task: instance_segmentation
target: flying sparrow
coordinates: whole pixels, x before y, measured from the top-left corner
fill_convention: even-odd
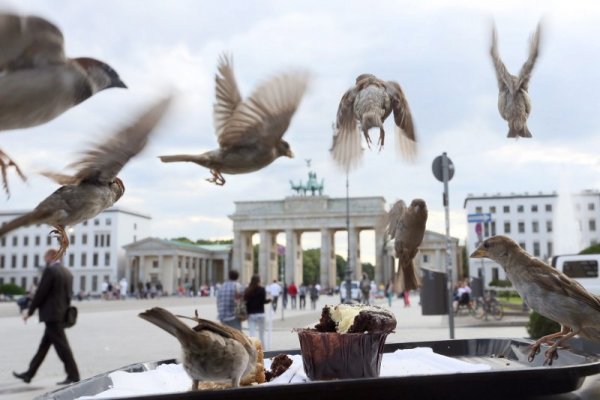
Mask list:
[[[525,303],[532,309],[538,313],[561,324],[562,328],[559,332],[542,337],[533,344],[529,357],[530,363],[539,351],[542,343],[552,344],[545,352],[545,359],[544,364],[552,364],[553,359],[557,358],[557,348],[577,334],[594,341],[600,342],[600,299],[586,291],[578,282],[570,278],[563,273],[528,254],[513,240],[505,236],[494,236],[482,242],[478,248],[471,254],[471,258],[488,258],[501,265],[509,279]]]
[[[239,330],[211,321],[198,318],[196,313],[196,318],[182,317],[195,320],[199,324],[192,328],[182,322],[175,315],[162,308],[156,307],[139,314],[140,317],[154,324],[177,338],[182,346],[183,367],[193,381],[192,390],[198,390],[198,382],[206,380],[231,380],[232,387],[239,387],[241,377],[250,372],[256,361],[257,355],[256,349],[247,336]]]
[[[360,125],[368,146],[370,147],[371,140],[368,133],[369,129],[377,127],[381,130],[378,142],[380,149],[384,147],[385,132],[383,126],[384,121],[393,111],[396,130],[397,143],[401,153],[409,159],[415,158],[416,150],[416,140],[412,117],[407,100],[399,84],[393,81],[383,81],[370,74],[362,74],[356,78],[355,86],[351,88],[343,95],[338,108],[336,126],[331,150],[333,158],[338,164],[347,169],[351,168],[357,165],[362,155],[362,149],[360,143],[360,134],[357,121]]]
[[[207,180],[218,185],[224,185],[225,180],[222,174],[239,174],[252,172],[262,169],[281,156],[294,157],[289,144],[282,138],[287,129],[308,85],[308,75],[304,73],[290,73],[278,75],[258,86],[252,95],[246,99],[242,100],[233,72],[231,59],[224,55],[219,60],[216,78],[216,100],[213,111],[215,127],[219,148],[199,155],[176,155],[159,157],[164,162],[193,162],[209,169],[212,177]]]
[[[172,99],[166,98],[153,105],[132,124],[84,153],[83,157],[68,166],[79,170],[73,176],[46,171],[42,174],[62,185],[61,187],[45,199],[32,211],[13,220],[0,227],[0,236],[20,227],[29,225],[45,223],[54,227],[53,233],[58,234],[60,247],[55,259],[61,258],[70,243],[64,227],[74,225],[89,219],[111,206],[123,195],[125,188],[122,180],[116,176],[126,163],[144,148],[150,134],[165,113]]]
[[[492,30],[492,42],[490,53],[494,64],[499,88],[498,107],[500,114],[504,120],[508,121],[509,129],[507,137],[511,138],[522,137],[533,137],[527,127],[526,123],[531,110],[531,102],[527,91],[529,82],[539,51],[541,25],[538,24],[537,29],[530,41],[529,57],[521,69],[518,76],[511,75],[507,70],[498,53],[497,44],[497,37],[495,25]]]
[[[395,252],[399,262],[399,267],[394,280],[394,288],[396,292],[401,292],[407,290],[413,290],[419,288],[419,280],[415,268],[413,260],[424,237],[428,212],[425,201],[421,199],[414,199],[408,208],[402,200],[397,201],[390,210],[387,217],[388,234],[395,240]]]
[[[64,53],[63,36],[61,32],[54,24],[40,17],[0,13],[0,131],[32,127],[46,123],[100,91],[114,87],[127,88],[117,74],[109,65],[92,58],[67,58]],[[25,179],[18,167],[4,152],[0,151],[0,168],[2,172],[5,191],[9,193],[6,177],[6,167],[14,166],[18,174]]]

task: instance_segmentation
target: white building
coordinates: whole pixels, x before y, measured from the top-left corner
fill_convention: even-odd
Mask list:
[[[555,192],[547,194],[542,193],[534,194],[525,193],[521,194],[468,195],[463,204],[467,214],[491,214],[491,221],[484,223],[468,222],[467,251],[472,252],[481,240],[496,235],[504,235],[513,239],[530,254],[544,261],[557,254],[576,253],[589,246],[600,242],[600,191],[587,190],[567,196],[560,196]],[[504,272],[500,266],[488,259],[469,259],[470,276],[484,277],[486,284],[495,279],[506,279]]]
[[[70,245],[63,258],[64,265],[68,266],[74,277],[73,288],[75,293],[83,291],[95,294],[99,292],[101,282],[107,279],[115,284],[124,274],[126,265],[125,252],[123,246],[150,235],[151,220],[150,216],[116,207],[112,207],[102,212],[94,218],[67,229],[69,235]],[[45,224],[38,224],[17,229],[0,238],[0,283],[13,283],[27,289],[39,280],[44,262],[43,255],[48,248],[58,248],[57,240],[48,235],[53,228]],[[0,225],[24,214],[27,211],[0,212]]]

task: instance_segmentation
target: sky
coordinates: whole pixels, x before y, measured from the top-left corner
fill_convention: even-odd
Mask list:
[[[37,172],[45,169],[61,170],[87,148],[126,124],[149,104],[173,89],[177,94],[177,102],[144,151],[125,166],[119,175],[126,185],[126,193],[115,205],[152,216],[152,237],[231,238],[234,201],[277,200],[293,194],[288,181],[308,178],[305,159],[312,159],[311,169],[325,180],[325,196],[345,197],[345,174],[334,165],[328,151],[339,100],[360,73],[368,73],[400,83],[406,95],[416,127],[419,156],[412,164],[396,155],[393,143],[393,118],[386,120],[387,145],[381,152],[366,150],[362,165],[349,176],[350,196],[383,196],[389,205],[399,199],[424,198],[429,210],[427,229],[444,234],[443,185],[432,176],[432,160],[446,151],[456,170],[450,185],[450,234],[464,241],[468,227],[463,203],[467,195],[557,191],[559,178],[569,182],[570,190],[599,189],[600,107],[600,25],[600,4],[593,1],[370,1],[265,1],[53,0],[0,0],[0,9],[45,17],[62,29],[68,57],[91,56],[111,64],[129,88],[103,91],[45,125],[22,130],[0,132],[0,147],[18,162],[30,180],[24,184],[10,171],[11,199],[0,197],[0,210],[30,210],[58,187]],[[213,126],[214,78],[218,56],[224,52],[234,55],[234,72],[243,97],[249,95],[257,83],[290,69],[305,69],[311,72],[311,84],[285,136],[297,157],[281,158],[261,171],[243,175],[226,175],[227,183],[222,188],[205,181],[209,170],[188,163],[162,164],[156,156],[180,153],[200,153],[217,147]],[[499,52],[509,71],[516,75],[527,57],[529,38],[540,20],[543,28],[540,54],[529,87],[532,109],[528,124],[533,139],[508,140],[508,127],[497,111],[497,84],[489,52],[492,21],[497,27]],[[302,241],[305,248],[318,246],[319,236],[310,235]],[[344,239],[336,234],[336,251],[345,255]],[[365,259],[374,250],[362,250]]]

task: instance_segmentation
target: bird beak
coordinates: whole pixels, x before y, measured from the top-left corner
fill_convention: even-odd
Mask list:
[[[294,153],[290,150],[289,150],[285,153],[285,157],[286,156],[290,158],[294,158]]]
[[[120,79],[114,79],[113,81],[112,79],[111,85],[108,87],[115,88],[129,88],[125,85],[124,81],[123,83]]]
[[[470,258],[487,258],[487,252],[484,248],[480,247],[479,246],[470,256]]]

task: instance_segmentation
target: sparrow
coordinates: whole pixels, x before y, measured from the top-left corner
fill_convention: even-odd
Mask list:
[[[192,162],[209,169],[212,177],[207,180],[220,186],[226,184],[222,174],[239,174],[253,172],[264,168],[281,156],[293,157],[293,153],[288,142],[282,139],[300,102],[308,86],[308,74],[301,72],[288,73],[275,76],[257,87],[250,97],[243,101],[234,76],[231,57],[224,55],[219,59],[216,77],[216,99],[213,110],[214,124],[219,148],[197,155],[180,155],[160,156],[161,162]]]
[[[336,127],[333,138],[333,143],[330,150],[334,161],[347,170],[358,165],[362,154],[362,150],[360,142],[360,133],[357,122],[358,121],[369,148],[371,143],[368,131],[372,128],[377,127],[381,130],[378,142],[380,151],[384,145],[385,133],[383,124],[387,117],[393,112],[396,129],[397,142],[400,153],[409,159],[413,159],[416,154],[416,138],[412,115],[406,98],[399,84],[393,81],[383,81],[371,74],[361,74],[356,79],[355,85],[342,96],[337,112]]]
[[[471,254],[470,258],[488,258],[499,264],[505,271],[508,278],[525,303],[533,310],[542,315],[561,324],[561,331],[541,338],[533,344],[528,358],[531,363],[538,352],[542,343],[552,344],[545,352],[545,358],[544,365],[551,365],[553,360],[557,358],[557,348],[574,336],[578,334],[593,341],[600,342],[600,298],[591,294],[580,284],[563,273],[530,255],[525,251],[513,240],[505,236],[494,236],[483,241],[475,251]]]
[[[0,131],[32,127],[48,122],[102,90],[115,87],[126,88],[116,72],[106,63],[89,57],[69,58],[65,56],[63,35],[58,27],[43,18],[5,13],[0,13]],[[25,181],[25,177],[15,162],[0,150],[0,167],[5,191],[10,195],[6,178],[6,168],[13,166],[20,177]]]
[[[399,261],[399,267],[394,280],[394,289],[398,293],[408,290],[416,290],[419,286],[419,279],[416,273],[415,266],[413,260],[424,237],[428,212],[425,201],[421,199],[413,199],[408,209],[403,200],[397,201],[392,207],[388,213],[387,218],[387,233],[394,239],[395,249],[395,254]]]
[[[507,70],[498,53],[497,44],[497,36],[495,26],[492,29],[492,42],[490,53],[494,64],[499,88],[498,105],[499,112],[503,119],[507,121],[509,126],[509,131],[507,137],[511,138],[524,137],[528,138],[532,136],[526,125],[527,120],[531,110],[531,102],[528,93],[528,86],[535,63],[539,53],[539,49],[541,29],[541,24],[538,24],[536,31],[530,40],[529,57],[522,67],[518,76],[511,75]]]
[[[67,167],[78,169],[74,175],[49,172],[42,173],[62,186],[40,203],[34,210],[11,221],[0,227],[0,237],[17,228],[28,225],[45,223],[55,228],[50,234],[57,234],[60,243],[60,247],[55,259],[60,259],[70,244],[64,227],[74,225],[92,218],[119,200],[126,190],[121,179],[116,176],[126,163],[143,149],[147,143],[148,137],[165,113],[171,101],[170,96],[153,105],[132,124],[114,134],[105,141],[88,150],[80,159]]]
[[[185,370],[193,381],[192,390],[198,390],[198,382],[208,380],[231,380],[232,387],[239,387],[241,378],[250,371],[256,362],[257,356],[257,350],[245,334],[234,328],[204,319],[198,318],[197,313],[195,318],[174,315],[165,309],[159,307],[155,307],[139,314],[140,317],[154,324],[177,338],[181,345],[182,351],[182,363]],[[199,324],[192,329],[176,317],[188,318]]]

